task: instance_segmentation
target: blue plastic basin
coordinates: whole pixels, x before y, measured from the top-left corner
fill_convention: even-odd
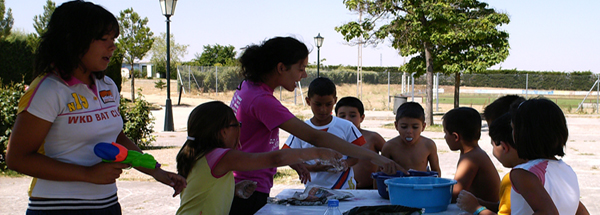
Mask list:
[[[438,173],[434,171],[430,171],[428,172],[420,171],[410,170],[408,171],[410,175],[406,175],[400,171],[399,171],[394,175],[388,175],[384,173],[380,172],[372,173],[372,178],[376,180],[379,195],[383,198],[388,199],[389,199],[389,196],[387,186],[384,182],[385,180],[393,178],[404,177],[424,176],[431,177],[437,177]]]
[[[390,200],[391,204],[417,208],[424,208],[426,213],[433,213],[447,210],[447,206],[451,203],[453,185],[457,183],[455,180],[435,177],[401,177],[385,180],[384,183],[388,185]]]

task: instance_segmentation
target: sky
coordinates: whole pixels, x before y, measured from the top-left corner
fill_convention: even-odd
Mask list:
[[[242,47],[253,44],[259,44],[265,40],[277,36],[292,36],[305,43],[311,51],[309,58],[310,63],[317,64],[317,49],[314,38],[319,33],[325,39],[319,53],[324,65],[349,65],[356,66],[358,62],[358,47],[347,44],[340,33],[333,29],[350,21],[357,21],[359,15],[345,8],[343,1],[323,0],[215,0],[211,1],[197,0],[178,0],[175,13],[171,18],[171,26],[170,31],[176,44],[189,45],[188,52],[182,59],[187,61],[202,53],[203,46],[217,44],[234,46],[239,55]],[[492,9],[509,14],[510,24],[499,27],[509,33],[510,55],[503,63],[493,66],[492,69],[513,69],[535,71],[559,71],[563,72],[582,71],[600,72],[600,12],[600,1],[592,0],[574,0],[570,1],[550,0],[484,0]],[[166,19],[162,14],[158,0],[94,0],[91,1],[104,7],[118,17],[120,11],[131,8],[141,16],[149,19],[148,25],[156,36],[166,32]],[[28,32],[35,32],[33,25],[33,16],[42,14],[46,0],[5,0],[6,7],[12,9],[14,20],[13,29],[18,29]],[[362,47],[362,66],[399,66],[410,59],[401,56],[391,46],[388,41],[376,46]],[[66,1],[54,0],[57,6]]]

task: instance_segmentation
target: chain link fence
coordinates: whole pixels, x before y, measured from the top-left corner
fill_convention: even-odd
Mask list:
[[[500,96],[511,94],[520,95],[527,98],[539,96],[544,96],[551,99],[569,112],[590,113],[598,113],[598,106],[600,99],[600,74],[582,75],[558,73],[554,74],[534,73],[513,73],[511,74],[461,74],[460,102],[461,106],[477,104],[485,106]],[[392,110],[396,99],[424,103],[426,99],[426,75],[417,76],[413,74],[398,72],[380,72],[364,71],[357,75],[357,70],[341,69],[334,70],[320,70],[319,75],[333,80],[335,84],[346,87],[338,87],[338,98],[346,96],[355,96],[362,100],[367,110]],[[236,89],[243,79],[238,76],[238,67],[218,67],[178,66],[177,71],[179,84],[184,94],[219,93]],[[455,75],[447,75],[435,73],[433,83],[433,97],[434,111],[448,111],[439,109],[440,104],[453,104]],[[313,68],[307,68],[307,77],[298,82],[299,88],[292,92],[279,88],[275,90],[274,95],[284,102],[291,102],[298,105],[302,105],[307,92],[307,88],[311,81],[317,77],[317,70]]]

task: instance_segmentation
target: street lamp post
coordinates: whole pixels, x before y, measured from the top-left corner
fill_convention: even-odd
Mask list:
[[[174,131],[173,115],[172,110],[172,106],[170,96],[170,18],[174,13],[177,1],[178,0],[159,0],[160,5],[162,13],[166,18],[166,45],[167,49],[166,54],[166,69],[167,91],[167,97],[165,107],[165,114],[164,131]]]
[[[317,51],[318,56],[317,63],[317,77],[321,77],[319,76],[320,66],[320,47],[322,46],[324,38],[321,35],[320,37],[320,33],[319,32],[318,36],[314,37],[316,45],[318,49],[318,53]]]

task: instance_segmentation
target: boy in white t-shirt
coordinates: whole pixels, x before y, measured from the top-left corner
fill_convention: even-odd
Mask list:
[[[350,143],[361,146],[366,142],[360,131],[349,121],[333,116],[332,111],[337,100],[335,84],[329,78],[319,77],[312,81],[309,86],[307,101],[313,113],[313,117],[305,122],[316,129],[326,131],[333,134]],[[356,184],[353,171],[351,167],[357,163],[358,159],[344,156],[346,165],[340,167],[331,165],[314,160],[303,164],[291,166],[298,172],[301,178],[307,178],[310,171],[310,178],[302,182],[306,182],[306,186],[315,185],[332,189],[356,189]],[[309,148],[315,146],[300,139],[290,134],[283,148]]]

